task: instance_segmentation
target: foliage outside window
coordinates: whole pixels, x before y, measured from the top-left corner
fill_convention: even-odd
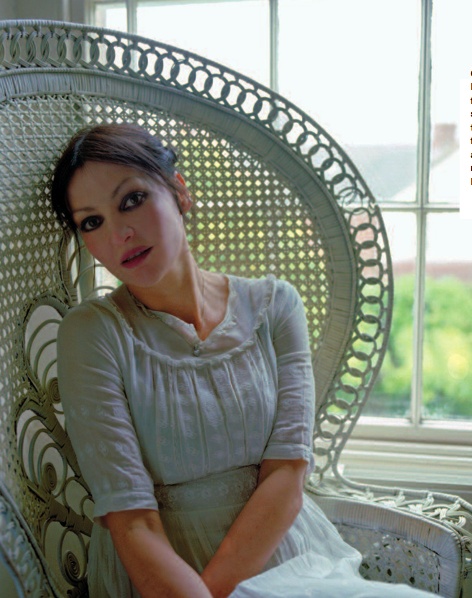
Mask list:
[[[459,210],[459,82],[471,72],[472,38],[468,29],[472,20],[472,4],[459,0],[368,0],[136,0],[112,3],[98,0],[92,3],[94,21],[97,25],[134,32],[208,56],[273,87],[300,106],[333,135],[353,159],[381,205],[391,244],[395,279],[395,300],[391,338],[384,364],[364,414],[371,417],[400,418],[418,429],[429,422],[442,422],[445,429],[453,421],[465,430],[472,421],[472,251],[470,242],[472,222],[462,219]]]

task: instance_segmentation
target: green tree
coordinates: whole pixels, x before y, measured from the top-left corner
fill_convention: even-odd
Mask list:
[[[463,282],[453,277],[432,278],[428,276],[425,287],[423,365],[423,403],[426,416],[434,418],[472,418],[472,284]],[[396,280],[392,328],[387,351],[373,394],[366,407],[366,414],[404,416],[408,414],[410,398],[413,362],[413,320],[414,280],[413,275],[405,275]]]

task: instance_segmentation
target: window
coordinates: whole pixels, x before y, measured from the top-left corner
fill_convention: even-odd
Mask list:
[[[146,0],[133,3],[133,19],[127,17],[126,2],[95,2],[94,24],[104,27],[126,31],[135,23],[135,32],[144,37],[148,37],[210,57],[267,85],[270,83],[270,55],[269,2],[265,0],[221,1],[209,0],[203,1],[175,0],[153,1]]]
[[[351,156],[382,206],[391,244],[395,278],[395,305],[390,343],[381,373],[355,434],[358,438],[415,440],[423,443],[469,444],[472,419],[472,222],[462,218],[459,207],[459,81],[469,77],[472,66],[471,4],[461,0],[332,0],[130,0],[126,2],[90,1],[92,22],[97,25],[130,31],[209,56],[272,87],[296,103],[332,134]]]

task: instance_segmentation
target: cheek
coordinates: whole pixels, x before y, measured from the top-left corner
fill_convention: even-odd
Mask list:
[[[155,209],[149,211],[142,224],[145,227],[140,229],[147,235],[155,236],[157,243],[164,245],[170,241],[178,239],[179,233],[184,233],[182,218],[179,213],[176,206],[171,204],[162,210]]]
[[[85,246],[91,255],[97,259],[102,262],[104,257],[106,257],[106,250],[105,252],[103,241],[101,243],[97,236],[96,238],[93,234],[88,236],[86,235],[82,237],[84,242]]]

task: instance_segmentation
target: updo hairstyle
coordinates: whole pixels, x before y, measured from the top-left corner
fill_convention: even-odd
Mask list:
[[[165,147],[159,138],[152,135],[146,130],[138,125],[127,123],[110,123],[83,129],[75,134],[56,163],[54,170],[51,191],[51,199],[52,207],[59,222],[64,228],[76,233],[78,228],[73,219],[68,200],[68,189],[74,173],[88,162],[106,162],[135,168],[161,181],[171,190],[179,206],[178,195],[187,192],[185,187],[176,177],[175,165],[177,161],[177,155],[171,147]]]

